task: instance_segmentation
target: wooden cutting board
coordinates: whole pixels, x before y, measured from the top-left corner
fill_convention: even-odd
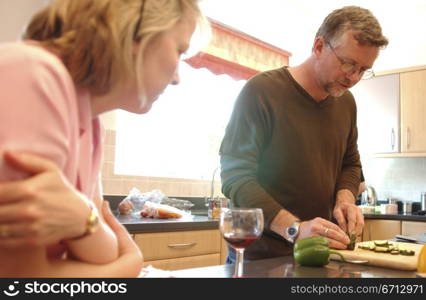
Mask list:
[[[361,243],[357,243],[355,250],[335,250],[342,254],[346,259],[355,260],[368,260],[368,264],[367,262],[366,265],[370,265],[401,270],[413,271],[417,270],[417,263],[419,254],[421,249],[424,245],[418,244],[398,242],[391,242],[396,245],[402,248],[413,250],[415,251],[415,256],[405,256],[400,254],[396,255],[393,255],[389,253],[379,253],[369,250],[359,249],[358,246]],[[330,258],[334,260],[341,260],[339,256],[331,254]]]

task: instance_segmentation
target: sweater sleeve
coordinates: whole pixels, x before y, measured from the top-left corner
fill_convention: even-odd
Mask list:
[[[360,182],[361,174],[361,165],[359,151],[358,153],[357,141],[358,133],[357,135],[356,116],[356,106],[353,100],[353,119],[350,133],[348,137],[347,146],[343,160],[340,174],[337,179],[336,192],[343,189],[347,189],[351,191],[356,199],[358,194],[358,190]]]
[[[275,216],[282,207],[271,195],[266,192],[259,182],[257,177],[258,165],[263,149],[269,143],[272,125],[270,109],[267,104],[266,99],[251,80],[245,85],[237,99],[220,148],[222,191],[237,207],[254,207],[263,209],[265,224],[265,230],[269,230],[270,224]]]

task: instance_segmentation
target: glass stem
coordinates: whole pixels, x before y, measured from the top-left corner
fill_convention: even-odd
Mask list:
[[[244,254],[244,248],[239,248],[237,249],[236,250],[236,264],[234,277],[241,277],[243,276],[243,272]]]

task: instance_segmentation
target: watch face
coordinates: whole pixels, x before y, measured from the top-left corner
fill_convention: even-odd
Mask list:
[[[290,236],[294,236],[297,232],[296,228],[292,227],[288,228],[288,235]]]

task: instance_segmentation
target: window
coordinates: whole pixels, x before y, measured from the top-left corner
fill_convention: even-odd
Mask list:
[[[136,115],[121,111],[116,114],[116,135],[115,174],[155,177],[181,178],[210,180],[212,173],[219,165],[219,148],[237,96],[246,80],[260,71],[281,67],[288,64],[291,53],[266,43],[214,20],[210,19],[213,31],[212,40],[206,48],[180,65],[181,83],[177,86],[169,86],[165,92],[154,104],[150,112],[144,115]]]
[[[198,179],[206,179],[210,180],[212,172],[219,164],[219,147],[232,111],[235,100],[246,80],[235,80],[227,75],[216,75],[204,68],[194,69],[185,63],[181,63],[180,70],[181,83],[176,86],[169,86],[155,103],[148,114],[138,115],[122,111],[117,111],[116,128],[116,144],[115,173],[120,174],[141,176]]]

